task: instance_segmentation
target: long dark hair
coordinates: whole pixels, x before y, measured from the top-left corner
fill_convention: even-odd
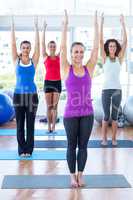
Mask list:
[[[109,39],[105,42],[104,46],[104,50],[106,54],[106,56],[109,56],[109,44],[110,42],[114,42],[116,45],[116,49],[115,56],[117,57],[119,54],[121,50],[121,46],[119,42],[115,39]]]

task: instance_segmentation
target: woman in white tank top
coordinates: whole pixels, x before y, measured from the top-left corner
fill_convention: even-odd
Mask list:
[[[111,39],[107,40],[104,45],[103,36],[103,31],[104,17],[103,13],[101,17],[100,38],[100,44],[101,54],[104,72],[104,81],[102,93],[102,101],[104,113],[104,118],[102,122],[102,145],[107,145],[107,131],[108,123],[110,116],[110,111],[111,109],[112,125],[112,145],[117,145],[116,137],[117,129],[117,117],[118,111],[121,101],[121,91],[120,76],[120,72],[121,66],[124,56],[127,44],[127,38],[125,24],[123,15],[120,16],[120,22],[122,27],[123,35],[123,40],[121,45],[116,39]]]

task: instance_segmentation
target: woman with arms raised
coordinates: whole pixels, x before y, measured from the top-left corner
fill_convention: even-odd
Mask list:
[[[12,59],[15,66],[16,72],[16,84],[14,92],[14,98],[13,98],[16,116],[17,133],[18,149],[18,154],[22,157],[29,156],[32,154],[34,145],[34,129],[35,119],[38,103],[38,99],[37,90],[36,86],[34,82],[34,78],[36,70],[37,65],[39,60],[40,52],[39,36],[38,27],[38,21],[36,17],[35,22],[35,43],[34,52],[31,58],[30,59],[31,44],[30,42],[26,40],[22,41],[20,45],[20,49],[21,53],[19,54],[17,51],[15,34],[13,17],[12,16],[11,35]],[[25,121],[26,123],[26,138],[25,135]]]
[[[61,83],[60,66],[60,59],[59,54],[60,53],[56,54],[56,50],[57,46],[56,47],[56,42],[54,41],[53,40],[48,43],[48,47],[49,55],[46,50],[45,38],[46,26],[46,22],[44,22],[42,36],[42,54],[46,71],[44,83],[44,88],[45,98],[47,109],[47,115],[48,127],[48,131],[51,132],[55,131],[55,126],[57,118],[57,108],[61,91]]]
[[[97,12],[95,13],[94,22],[94,42],[93,47],[90,58],[84,66],[83,61],[85,49],[83,43],[79,42],[74,42],[71,46],[71,65],[67,59],[67,44],[66,46],[67,38],[67,34],[68,18],[66,10],[64,15],[61,45],[61,51],[60,55],[61,59],[61,68],[64,75],[67,94],[67,101],[65,109],[64,118],[64,124],[67,136],[68,143],[67,152],[67,159],[68,165],[71,175],[71,187],[80,187],[84,186],[83,173],[85,166],[87,158],[87,146],[92,130],[94,117],[93,116],[93,110],[91,96],[91,81],[97,60],[98,55],[99,37],[97,17]],[[76,149],[78,146],[78,151],[76,156]],[[78,171],[76,174],[76,163]]]
[[[115,39],[108,39],[104,45],[103,32],[104,17],[102,14],[101,18],[100,33],[100,47],[102,60],[104,73],[104,80],[102,94],[102,102],[104,114],[104,118],[102,122],[102,145],[107,145],[107,132],[108,124],[111,114],[112,124],[112,145],[117,145],[116,137],[117,131],[117,124],[118,110],[121,102],[122,94],[121,86],[120,81],[120,73],[121,67],[125,53],[127,44],[127,37],[124,19],[123,15],[120,16],[120,21],[122,26],[123,34],[123,38],[122,45]]]

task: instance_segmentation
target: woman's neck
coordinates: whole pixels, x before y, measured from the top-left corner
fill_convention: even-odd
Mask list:
[[[72,62],[72,66],[76,68],[80,68],[84,65],[82,63],[78,63]]]
[[[115,59],[116,58],[115,54],[111,54],[109,55],[110,59]]]
[[[29,63],[30,58],[28,57],[30,56],[23,56],[23,55],[20,57],[23,63]]]
[[[55,53],[51,53],[50,56],[51,57],[55,57],[57,55]]]

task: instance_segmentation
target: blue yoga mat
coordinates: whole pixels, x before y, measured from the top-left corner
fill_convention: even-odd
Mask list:
[[[48,150],[38,151],[34,151],[31,157],[25,158],[26,157],[21,158],[20,155],[19,157],[17,151],[10,150],[6,151],[8,150],[4,151],[6,150],[0,150],[0,160],[66,160],[66,151],[62,150],[63,151],[59,150]]]
[[[6,176],[5,176],[3,181],[2,184],[2,189],[53,189],[62,189],[71,188],[70,181],[70,176],[66,175],[8,175]],[[86,184],[84,188],[83,186],[82,189],[91,188],[131,188],[131,186],[123,175],[112,174],[110,175],[85,175],[84,178]]]
[[[88,143],[88,148],[133,148],[133,141],[129,140],[120,140],[116,141],[118,142],[118,145],[117,146],[113,146],[111,140],[108,141],[108,145],[106,146],[102,146],[101,144],[101,140],[90,140]],[[67,146],[67,141],[65,140],[39,140],[37,141],[36,139],[35,143],[35,147],[38,148],[66,148]]]
[[[35,132],[35,136],[51,136],[49,135],[54,136],[52,135],[59,136],[65,136],[66,134],[64,129],[58,129],[54,132],[49,133],[46,129],[44,130],[45,129],[38,130],[40,129],[36,129]],[[0,129],[0,136],[16,136],[16,129]]]

